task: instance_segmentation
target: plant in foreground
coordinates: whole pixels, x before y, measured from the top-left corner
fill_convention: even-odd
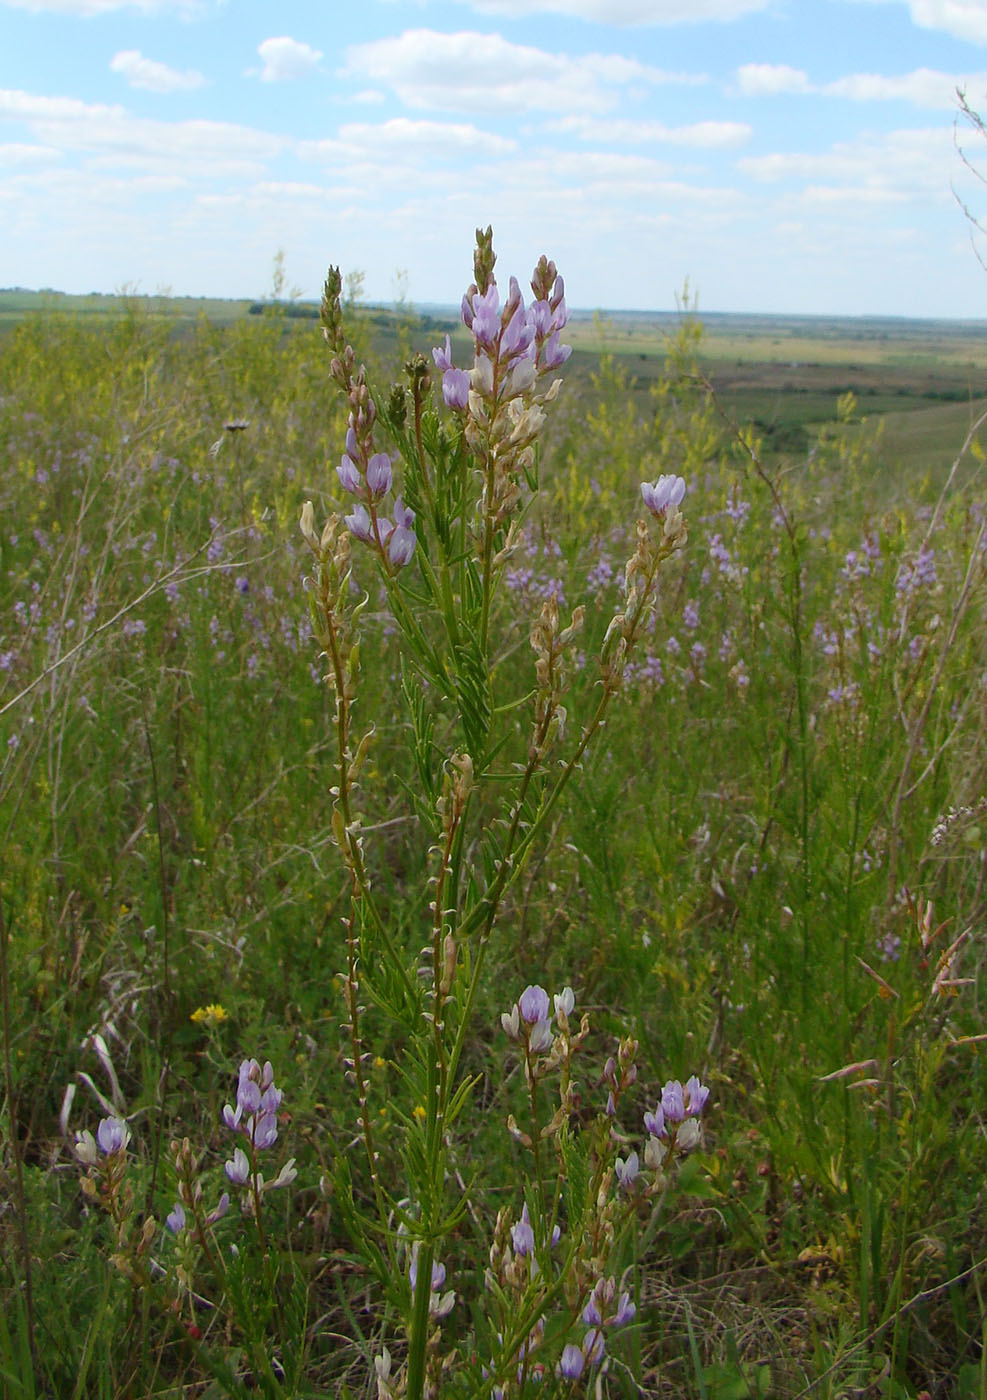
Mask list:
[[[502,1020],[522,1064],[523,1093],[506,1126],[523,1160],[521,1213],[501,1209],[494,1226],[477,1335],[468,1354],[443,1337],[443,1320],[454,1312],[462,1288],[447,1288],[446,1265],[468,1218],[480,1222],[486,1203],[482,1161],[467,1192],[451,1193],[457,1124],[476,1085],[474,1033],[496,955],[510,963],[510,911],[519,879],[534,852],[546,849],[567,792],[617,696],[655,602],[662,565],[686,543],[683,478],[667,474],[643,483],[633,551],[622,570],[622,595],[594,660],[577,658],[575,646],[585,619],[580,605],[565,623],[553,593],[533,616],[517,616],[525,601],[506,587],[506,571],[539,490],[539,444],[569,351],[560,338],[567,319],[563,281],[547,257],[536,264],[528,306],[514,277],[503,300],[494,275],[492,234],[478,230],[472,281],[461,310],[472,339],[472,366],[456,368],[449,342],[432,352],[442,389],[420,355],[386,399],[373,390],[344,335],[339,271],[329,271],[321,313],[333,379],[345,396],[349,416],[336,479],[346,499],[319,527],[311,501],[301,511],[301,531],[314,559],[308,587],[312,625],[332,700],[332,836],[346,874],[342,975],[345,1082],[352,1088],[361,1164],[332,1141],[328,1189],[353,1248],[404,1332],[373,1363],[379,1395],[517,1395],[547,1376],[568,1392],[605,1365],[609,1344],[636,1317],[638,1280],[619,1278],[630,1238],[638,1250],[654,1233],[676,1156],[699,1144],[699,1119],[708,1091],[696,1079],[669,1082],[647,1116],[641,1154],[619,1127],[619,1113],[637,1079],[637,1043],[625,1036],[604,1066],[599,1111],[579,1128],[573,1070],[589,1033],[588,1018],[574,1025],[575,993],[528,986]],[[253,1256],[264,1282],[265,1312],[249,1314],[229,1253],[215,1238],[230,1197],[204,1213],[198,1158],[186,1139],[172,1145],[180,1195],[167,1220],[180,1245],[173,1283],[194,1309],[233,1307],[257,1378],[271,1385],[293,1354],[280,1274],[283,1261],[267,1233],[263,1206],[269,1192],[295,1180],[294,1160],[266,1180],[261,1161],[277,1140],[280,1097],[270,1064],[246,1059],[222,1119],[238,1140],[224,1171],[253,1227]],[[363,787],[376,731],[372,718],[361,719],[360,657],[368,632],[366,569],[374,574],[398,638],[416,787],[412,798],[424,849],[424,888],[400,892],[412,916],[410,938],[401,929],[376,875],[379,858],[366,826]],[[396,1038],[402,1042],[401,1071],[417,1105],[383,1141],[375,1120],[369,1062]],[[111,1149],[87,1165],[102,1178],[104,1201],[121,1221],[134,1206],[122,1190],[124,1146],[115,1129],[100,1128]],[[529,634],[534,671],[520,677],[505,664],[519,620]],[[191,1278],[202,1263],[217,1293],[204,1304]],[[149,1248],[157,1227],[149,1220],[140,1231]],[[588,669],[590,686],[577,691],[573,677]],[[264,1346],[263,1327],[272,1328],[277,1346]]]

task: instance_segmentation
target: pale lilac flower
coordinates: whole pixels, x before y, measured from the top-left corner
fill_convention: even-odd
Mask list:
[[[558,331],[554,331],[546,343],[543,349],[543,362],[550,369],[558,368],[567,361],[572,352],[572,346],[560,342]]]
[[[106,1155],[111,1155],[124,1151],[130,1139],[131,1135],[126,1123],[123,1119],[115,1117],[108,1117],[101,1120],[97,1129],[96,1139],[100,1149]]]
[[[629,1292],[624,1291],[620,1296],[617,1310],[611,1320],[613,1326],[618,1327],[624,1326],[631,1322],[636,1314],[636,1306],[631,1299]]]
[[[535,1245],[534,1234],[530,1221],[527,1205],[524,1203],[520,1220],[510,1228],[513,1246],[516,1254],[521,1257],[526,1257],[533,1254]]]
[[[662,475],[653,483],[641,482],[641,493],[646,507],[657,516],[664,516],[670,507],[677,507],[684,497],[686,486],[684,478],[673,475]]]
[[[439,370],[445,372],[454,368],[451,353],[451,339],[447,333],[445,340],[445,345],[444,349],[440,347],[433,348],[432,353],[433,359],[436,366]]]
[[[230,1203],[230,1198],[228,1193],[224,1191],[221,1196],[215,1208],[206,1217],[205,1223],[208,1225],[214,1224],[224,1217],[228,1211]]]
[[[399,524],[388,535],[386,547],[389,561],[397,567],[403,567],[409,563],[414,553],[417,541],[415,533],[410,529]]]
[[[669,1081],[663,1086],[661,1098],[661,1105],[666,1122],[679,1123],[685,1118],[685,1105],[682,1084],[678,1081]]]
[[[521,995],[518,1003],[521,1016],[526,1023],[533,1024],[548,1019],[550,1015],[550,1004],[547,992],[539,985],[529,985]]]
[[[350,515],[345,516],[344,520],[351,533],[357,538],[369,543],[373,537],[372,521],[366,509],[362,504],[358,504]]]
[[[468,406],[470,385],[470,376],[467,371],[452,367],[443,374],[442,383],[442,391],[444,400],[447,406],[453,409],[464,409]]]
[[[665,1117],[662,1105],[660,1102],[653,1111],[644,1113],[644,1125],[651,1138],[660,1139],[667,1137],[667,1131],[665,1127]]]
[[[373,499],[379,500],[390,491],[392,483],[392,469],[389,457],[383,453],[376,453],[370,457],[367,468],[367,486]]]
[[[496,283],[492,281],[486,292],[482,294],[476,292],[473,297],[471,309],[472,314],[471,321],[467,322],[472,331],[474,338],[478,343],[492,347],[496,344],[501,328],[499,309],[499,294]]]
[[[695,1117],[699,1116],[708,1099],[710,1090],[702,1084],[697,1076],[693,1075],[689,1077],[684,1087],[684,1097],[688,1115]]]
[[[639,1158],[637,1152],[632,1151],[626,1160],[619,1158],[615,1158],[614,1169],[615,1175],[620,1185],[625,1189],[631,1189],[639,1173]]]
[[[585,1366],[585,1360],[582,1350],[573,1344],[569,1343],[564,1348],[558,1366],[558,1374],[566,1379],[575,1380],[581,1376]]]
[[[233,1158],[225,1163],[225,1172],[227,1177],[233,1184],[243,1186],[250,1178],[250,1164],[247,1155],[242,1148],[238,1147],[234,1151]]]
[[[554,995],[554,1001],[555,1011],[557,1016],[564,1012],[567,1017],[571,1014],[574,1008],[574,993],[571,986],[566,986],[562,992]]]
[[[186,1217],[183,1205],[178,1201],[167,1216],[165,1222],[168,1229],[174,1234],[178,1234],[185,1229],[186,1223]]]
[[[605,1349],[605,1342],[604,1335],[601,1329],[593,1326],[585,1335],[583,1343],[583,1353],[588,1365],[597,1365],[602,1361]]]
[[[348,454],[344,454],[337,469],[337,474],[344,489],[354,495],[360,494],[362,487],[362,482],[359,470],[356,464]]]

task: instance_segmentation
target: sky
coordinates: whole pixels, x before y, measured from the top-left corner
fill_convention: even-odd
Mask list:
[[[575,309],[669,309],[689,286],[702,311],[987,318],[987,237],[977,241],[960,201],[987,223],[987,139],[958,116],[957,88],[987,114],[987,0],[276,0],[0,0],[0,286],[254,298],[271,293],[274,259],[280,250],[289,285],[305,297],[317,297],[329,263],[363,274],[367,300],[457,304],[471,276],[474,229],[493,224],[500,280],[513,271],[524,284],[540,253],[555,259]]]

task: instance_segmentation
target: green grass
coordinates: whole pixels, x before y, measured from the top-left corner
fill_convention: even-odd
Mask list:
[[[976,444],[939,508],[937,491],[963,442],[973,409],[925,398],[969,378],[980,349],[931,338],[823,349],[795,324],[778,353],[815,364],[774,388],[765,343],[712,330],[698,365],[722,382],[722,412],[710,403],[690,355],[670,364],[653,329],[630,328],[634,354],[618,351],[619,323],[603,357],[583,331],[539,469],[542,491],[501,589],[493,703],[533,689],[529,632],[549,584],[588,609],[567,701],[570,738],[588,722],[598,694],[596,657],[620,596],[615,582],[633,548],[641,478],[685,474],[689,547],[666,567],[656,615],[615,709],[512,891],[490,947],[462,1067],[477,1083],[455,1132],[453,1199],[472,1203],[443,1246],[457,1307],[442,1329],[448,1395],[481,1394],[473,1352],[489,1341],[484,1280],[498,1209],[517,1220],[522,1152],[503,1125],[524,1099],[500,1018],[527,982],[572,987],[591,1024],[572,1122],[588,1124],[600,1106],[602,1066],[622,1035],[638,1040],[638,1081],[621,1106],[621,1129],[641,1146],[641,1117],[667,1079],[699,1073],[712,1090],[703,1154],[690,1160],[651,1241],[621,1236],[627,1267],[638,1257],[638,1317],[602,1384],[609,1396],[972,1396],[984,1380],[983,1058],[966,1038],[983,1034],[984,635],[983,495]],[[371,1203],[359,1153],[344,1006],[346,878],[331,837],[333,723],[301,579],[311,568],[296,525],[303,500],[331,505],[346,428],[316,325],[270,316],[176,321],[135,300],[118,316],[59,314],[21,319],[0,344],[0,876],[6,973],[0,1372],[9,1395],[375,1394],[373,1357],[402,1330],[355,1239]],[[272,1198],[268,1254],[231,1212],[226,1312],[190,1300],[171,1312],[160,1277],[137,1280],[109,1262],[132,1247],[82,1191],[70,1141],[114,1105],[131,1123],[132,1222],[154,1215],[152,1256],[171,1271],[176,1242],[159,1227],[177,1197],[171,1141],[188,1135],[215,1204],[232,1144],[220,1116],[243,1056],[271,1058],[286,1099],[279,1135],[299,1178]],[[378,731],[362,780],[366,856],[391,939],[416,959],[434,839],[416,792],[416,757],[389,606],[358,552],[359,586],[369,589],[357,716]],[[369,1101],[388,1189],[402,1197],[424,1085],[415,1078],[411,1033],[387,1009],[400,994],[366,968]],[[393,361],[440,338],[360,320],[361,354]],[[730,417],[805,431],[807,451],[783,445],[754,457]],[[496,715],[506,768],[525,759],[528,701]],[[967,929],[954,970],[964,985],[932,991],[942,952]],[[858,381],[856,409],[835,422],[835,393]],[[874,369],[872,407],[887,416],[875,443],[862,374]],[[910,574],[929,530],[936,574]],[[502,820],[489,794],[473,839]],[[190,1017],[211,1002],[228,1014],[214,1027]],[[931,832],[949,808],[961,809],[938,845]]]

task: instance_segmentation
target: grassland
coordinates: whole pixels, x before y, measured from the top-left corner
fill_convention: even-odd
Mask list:
[[[440,516],[415,474],[413,390],[378,394],[379,436],[419,516],[416,556],[390,573],[347,536],[334,607],[363,636],[353,666],[355,742],[373,724],[366,751],[339,766],[341,710],[327,689],[314,561],[297,528],[307,498],[321,521],[346,503],[336,474],[348,423],[315,322],[128,301],[11,317],[0,343],[0,890],[4,1070],[1,1373],[9,1396],[386,1396],[426,1331],[425,1373],[439,1396],[770,1397],[970,1400],[987,1392],[983,1147],[985,975],[985,509],[979,433],[960,453],[984,397],[987,356],[974,328],[745,322],[574,319],[572,356],[518,505],[524,514],[479,608],[481,567],[428,524]],[[636,633],[603,728],[597,726],[642,511],[639,483],[663,472],[683,475],[689,544],[661,562],[654,611]],[[565,1090],[544,1066],[526,1086],[525,1061],[501,1021],[527,984],[574,989],[573,1023],[590,1018]],[[254,1199],[235,1184],[237,1066],[270,1059],[283,1096],[263,1171],[283,1184]],[[347,331],[381,383],[444,336],[442,315],[353,313]],[[646,1171],[644,1114],[693,1073],[711,1089],[697,1149]],[[623,1327],[606,1314],[606,1357],[577,1378],[558,1371],[567,1337],[584,1347],[588,1281],[612,1279],[636,1307]],[[443,989],[464,1094],[443,1133],[429,1135],[437,993]],[[423,439],[451,492],[472,489],[456,418],[441,404],[423,411]],[[413,1231],[441,1261],[454,1302],[423,1331],[409,1272]],[[579,603],[586,615],[547,683],[530,640],[554,597],[564,626]],[[475,791],[455,819],[453,757],[471,754]],[[538,1270],[518,1246],[522,1204],[541,1237]],[[130,1142],[86,1145],[100,1122],[125,1123]],[[334,819],[352,770],[360,824]],[[636,1151],[642,1178],[619,1190],[614,1173]],[[524,859],[498,860],[515,835]],[[510,1338],[523,1322],[527,1364]]]

